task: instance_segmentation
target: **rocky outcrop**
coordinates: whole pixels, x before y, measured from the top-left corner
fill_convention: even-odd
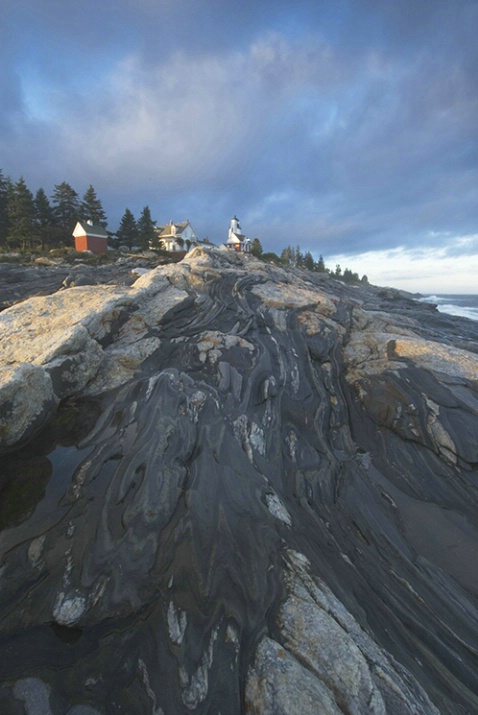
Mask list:
[[[368,715],[381,715],[388,712],[396,712],[405,715],[438,715],[438,711],[426,695],[411,678],[410,674],[375,644],[333,594],[324,582],[310,574],[310,563],[300,554],[291,551],[286,555],[285,574],[289,594],[280,608],[278,619],[282,644],[264,635],[255,653],[255,660],[249,670],[246,685],[246,708],[249,712],[274,715],[305,715],[320,712],[336,715],[346,712]]]
[[[158,262],[144,254],[133,257],[121,257],[114,262],[100,265],[90,265],[80,258],[71,263],[59,258],[40,257],[28,263],[21,264],[15,263],[0,263],[0,311],[32,296],[51,294],[65,287],[74,286],[111,284],[120,285],[129,285],[135,281],[132,272]]]
[[[156,324],[165,312],[178,303],[189,300],[188,294],[173,287],[162,275],[158,277],[154,290],[148,285],[152,278],[138,279],[136,289],[116,286],[95,286],[75,287],[46,296],[37,296],[15,305],[0,313],[0,365],[6,367],[0,378],[0,453],[31,436],[51,417],[51,407],[66,397],[83,393],[93,394],[126,382],[147,357],[159,347],[159,337],[147,337],[148,329]]]
[[[18,714],[217,713],[388,715],[464,715],[477,710],[478,582],[473,565],[478,543],[477,497],[478,349],[477,323],[445,316],[395,290],[347,286],[323,275],[268,266],[247,255],[196,249],[180,264],[148,271],[129,286],[72,286],[48,296],[31,298],[0,313],[0,441],[4,454],[0,459],[0,648],[10,656],[0,660],[0,711]]]

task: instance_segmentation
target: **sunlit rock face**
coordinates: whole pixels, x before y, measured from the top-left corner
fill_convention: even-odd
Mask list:
[[[325,275],[270,267],[246,255],[197,249],[180,264],[145,273],[132,287],[83,286],[19,304],[0,314],[11,335],[0,349],[5,368],[0,418],[11,413],[14,395],[24,420],[13,437],[5,417],[2,432],[0,536],[0,711],[14,715],[218,714],[461,715],[478,711],[477,626],[478,347],[476,322],[447,317],[396,292],[342,285]],[[30,371],[42,388],[27,426],[28,400],[17,375]]]

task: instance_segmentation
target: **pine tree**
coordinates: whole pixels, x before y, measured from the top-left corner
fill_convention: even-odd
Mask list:
[[[280,258],[282,264],[289,266],[294,265],[295,261],[295,249],[291,248],[291,246],[288,246],[282,250]]]
[[[264,252],[261,257],[263,261],[277,265],[281,265],[281,259],[276,253],[272,252]]]
[[[84,220],[91,220],[93,224],[102,226],[103,228],[107,228],[107,219],[100,200],[97,197],[94,187],[91,184],[84,195],[80,206],[81,218]]]
[[[40,188],[37,192],[34,199],[35,215],[35,222],[37,229],[37,233],[42,246],[43,251],[46,245],[53,245],[57,242],[58,234],[54,213],[44,189]]]
[[[311,271],[315,270],[315,265],[313,257],[309,250],[307,251],[304,256],[303,263],[303,267]]]
[[[117,235],[120,244],[124,244],[131,250],[133,246],[134,246],[138,236],[138,230],[136,221],[131,211],[127,207],[121,220]]]
[[[263,253],[263,249],[260,241],[259,238],[254,238],[252,242],[251,251],[251,252],[255,257],[259,258],[261,257]]]
[[[63,242],[67,243],[71,243],[71,235],[76,223],[80,218],[80,205],[77,192],[65,181],[54,187],[54,192],[52,197],[54,206],[54,214],[61,231],[60,237]]]
[[[13,186],[11,181],[8,177],[4,177],[1,169],[0,171],[0,247],[4,246],[6,243],[9,225],[8,214],[8,204],[10,196],[12,192]]]
[[[7,205],[9,227],[6,239],[8,244],[12,246],[19,247],[24,251],[28,247],[32,247],[35,241],[38,240],[38,234],[35,222],[35,209],[33,195],[26,185],[22,176],[18,182],[14,185]]]
[[[156,234],[154,228],[157,222],[152,220],[150,209],[146,205],[143,209],[137,224],[138,235],[137,239],[138,245],[145,249],[155,244]]]
[[[326,271],[326,269],[323,257],[321,254],[317,263],[317,271],[323,273],[327,272]]]

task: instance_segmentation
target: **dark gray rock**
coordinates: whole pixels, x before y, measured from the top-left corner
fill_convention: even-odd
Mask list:
[[[28,264],[0,263],[0,311],[29,297],[39,295],[47,295],[65,287],[91,285],[108,284],[129,285],[133,283],[135,278],[132,274],[130,265],[109,264],[97,266],[88,266],[84,264],[73,266],[61,261],[46,261],[47,265],[32,263]],[[143,261],[138,258],[133,265],[143,265]]]
[[[478,423],[477,323],[447,318],[400,293],[347,286],[324,276],[266,266],[253,258],[199,249],[180,264],[143,275],[132,288],[114,293],[121,319],[102,320],[102,311],[82,315],[82,325],[105,353],[98,373],[81,380],[44,431],[25,447],[0,459],[0,491],[8,497],[0,522],[0,652],[0,710],[8,713],[43,712],[47,715],[238,713],[423,714],[462,715],[478,711],[478,581],[474,567],[478,545],[476,436]],[[22,494],[37,474],[41,487],[26,500]],[[66,316],[68,300],[84,287],[63,290]],[[115,357],[122,362],[121,375],[113,367]],[[54,359],[67,353],[57,345]],[[11,514],[17,500],[27,502]]]
[[[63,281],[68,274],[69,270],[67,266],[16,265],[16,264],[0,263],[0,311],[32,295],[51,293],[61,288]]]

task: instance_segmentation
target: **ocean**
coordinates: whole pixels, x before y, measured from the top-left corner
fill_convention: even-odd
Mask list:
[[[433,303],[437,305],[437,309],[441,312],[467,318],[478,321],[478,295],[472,294],[465,295],[453,294],[435,294],[426,296],[420,299],[420,301]]]

